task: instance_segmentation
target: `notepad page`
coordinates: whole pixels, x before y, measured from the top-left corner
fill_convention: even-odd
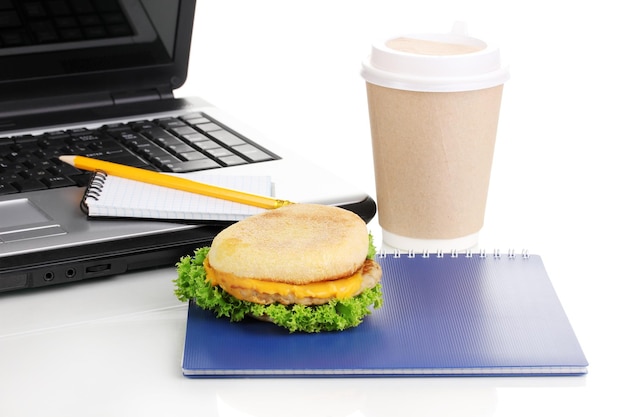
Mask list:
[[[265,210],[260,208],[243,204],[150,184],[114,176],[107,176],[99,193],[87,193],[85,199],[90,216],[127,217],[200,221],[211,220],[239,220]],[[200,182],[250,193],[268,196],[272,196],[272,184],[270,176],[235,176],[211,174],[203,172],[180,174],[167,174],[183,177]]]

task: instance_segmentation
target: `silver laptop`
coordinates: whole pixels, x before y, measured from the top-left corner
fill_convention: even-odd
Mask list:
[[[271,176],[276,196],[296,202],[311,202],[341,206],[353,211],[367,222],[375,215],[376,206],[371,197],[318,167],[291,150],[278,145],[203,100],[174,98],[173,91],[185,83],[195,7],[195,0],[158,2],[151,0],[71,0],[48,2],[0,1],[0,292],[38,288],[113,275],[135,270],[174,265],[181,256],[210,243],[214,235],[230,223],[222,222],[195,224],[161,221],[118,219],[89,219],[79,208],[90,174],[63,164],[56,158],[62,154],[79,154],[164,172],[190,172],[213,169],[215,173]]]

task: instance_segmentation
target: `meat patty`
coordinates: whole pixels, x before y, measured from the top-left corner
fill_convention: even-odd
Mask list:
[[[270,294],[262,293],[252,289],[244,288],[230,288],[229,291],[232,295],[240,299],[260,304],[271,304],[275,302],[287,305],[295,304],[308,305],[321,305],[329,302],[332,298],[320,298],[314,297],[298,298],[292,294],[285,295],[277,294]],[[353,296],[360,294],[366,289],[372,288],[381,280],[382,274],[382,270],[379,264],[369,259],[365,261],[361,270],[362,278],[362,282],[360,288]]]

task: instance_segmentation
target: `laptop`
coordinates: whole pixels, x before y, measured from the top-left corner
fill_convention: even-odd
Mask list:
[[[34,289],[104,277],[141,269],[171,266],[198,247],[210,245],[212,238],[230,222],[186,223],[128,219],[91,220],[79,208],[90,174],[61,163],[57,158],[60,154],[78,154],[163,172],[192,172],[206,170],[225,175],[270,175],[276,197],[302,203],[317,203],[345,207],[369,222],[377,212],[373,198],[281,144],[273,143],[250,127],[200,98],[176,98],[173,93],[186,79],[195,7],[195,0],[158,2],[150,0],[72,0],[29,2],[0,0],[0,292]]]

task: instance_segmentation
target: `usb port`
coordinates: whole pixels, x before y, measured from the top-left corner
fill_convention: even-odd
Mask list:
[[[111,269],[111,264],[97,264],[99,265],[95,265],[86,267],[85,272],[88,273],[97,273],[107,271]]]

